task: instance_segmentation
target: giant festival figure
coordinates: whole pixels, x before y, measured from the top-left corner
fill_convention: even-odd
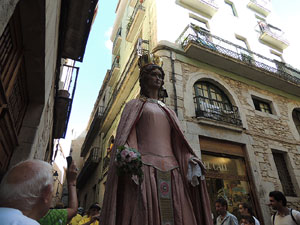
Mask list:
[[[213,225],[208,194],[204,176],[205,168],[188,143],[181,129],[175,113],[160,100],[160,95],[164,82],[164,71],[160,65],[161,61],[158,57],[148,54],[141,57],[139,63],[140,69],[139,80],[141,89],[139,98],[129,101],[124,108],[117,131],[114,146],[112,151],[103,204],[100,219],[100,224],[111,225]],[[115,159],[118,146],[128,146],[137,150],[141,155],[143,180],[138,186],[130,176],[118,176]]]

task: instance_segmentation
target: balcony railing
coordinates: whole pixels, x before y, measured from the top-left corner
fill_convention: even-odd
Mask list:
[[[119,65],[120,56],[118,56],[120,55],[116,56],[112,64],[111,71],[110,69],[109,83],[108,83],[111,87],[113,84],[117,79],[118,75],[120,71],[120,63]]]
[[[218,8],[218,6],[215,0],[179,0],[179,3],[183,4],[203,13],[211,17],[217,12]]]
[[[120,27],[117,32],[116,36],[113,43],[113,53],[115,56],[118,52],[120,47],[121,41],[122,43],[122,38],[121,34],[122,32],[122,28]]]
[[[108,153],[108,156],[107,154],[103,160],[103,172],[105,173],[108,169],[110,161],[110,156]]]
[[[86,154],[91,146],[96,135],[99,130],[100,126],[100,123],[103,117],[104,110],[104,106],[99,106],[95,114],[92,122],[89,129],[83,144],[81,150],[81,156],[87,155]]]
[[[132,42],[136,34],[138,29],[139,29],[140,25],[145,14],[145,6],[144,8],[142,4],[137,4],[131,16],[127,25],[127,30],[126,40],[130,42]]]
[[[99,147],[95,147],[90,150],[90,154],[86,161],[85,162],[83,167],[77,179],[77,184],[78,188],[81,188],[85,184],[91,173],[95,170],[97,166],[100,161],[101,157],[101,152]]]
[[[250,0],[248,4],[248,7],[261,14],[265,16],[269,16],[268,15],[270,12],[270,2],[267,0]]]
[[[288,47],[289,46],[289,42],[284,38],[284,32],[283,32],[279,29],[273,26],[262,21],[258,23],[261,31],[261,34],[259,38],[263,41],[273,46],[282,50]]]
[[[195,96],[194,99],[195,106],[196,112],[196,116],[197,118],[202,117],[204,117],[215,120],[220,121],[238,126],[242,126],[242,124],[239,113],[238,107],[234,106],[230,104],[211,99],[205,97],[199,96]]]
[[[180,43],[185,52],[191,55],[191,57],[198,58],[210,64],[211,63],[231,71],[235,73],[238,73],[251,79],[258,79],[261,83],[263,80],[261,69],[263,71],[272,73],[282,80],[288,81],[294,84],[300,85],[300,71],[287,64],[270,59],[259,54],[244,48],[229,41],[225,40],[206,31],[199,29],[196,25],[190,24],[185,29],[176,42]],[[206,56],[211,56],[212,53],[215,57],[218,61],[222,55],[222,63],[210,59]],[[277,79],[276,88],[282,88],[282,84]],[[235,61],[239,61],[248,66],[246,69],[245,66],[236,64]],[[198,49],[193,48],[190,54],[189,52],[191,46],[196,46]],[[231,65],[235,65],[234,69],[228,67],[230,61]],[[206,52],[198,53],[202,49],[206,49]],[[271,85],[269,80],[264,83]],[[206,55],[200,53],[207,53]]]
[[[65,137],[67,130],[70,115],[71,111],[76,88],[78,75],[79,71],[79,67],[64,64],[62,68],[62,80],[61,80],[63,84],[61,88],[60,86],[55,99],[54,123],[54,138],[65,138]]]

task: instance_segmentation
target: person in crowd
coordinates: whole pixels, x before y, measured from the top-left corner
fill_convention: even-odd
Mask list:
[[[81,220],[82,220],[84,212],[84,209],[81,207],[79,207],[77,211],[77,215],[73,217],[70,223],[68,224],[71,225],[78,225]]]
[[[39,225],[38,220],[46,214],[50,207],[52,198],[53,184],[52,166],[48,163],[40,160],[28,160],[21,162],[10,169],[3,178],[0,187],[0,223],[7,225]]]
[[[82,219],[78,224],[79,225],[99,225],[99,220],[100,212],[101,208],[98,203],[95,203],[91,205],[88,211],[88,213],[87,217]]]
[[[77,174],[77,169],[74,161],[73,160],[70,166],[69,166],[67,170],[66,175],[68,190],[68,208],[64,209],[50,209],[46,215],[38,221],[42,225],[66,225],[77,213],[78,203],[76,186]]]
[[[228,209],[228,205],[227,201],[223,198],[220,198],[216,200],[215,205],[216,211],[219,216],[217,217],[216,221],[216,225],[238,225],[238,221],[236,217],[232,214],[227,211]]]
[[[240,203],[239,206],[239,211],[242,216],[252,216],[255,221],[255,225],[260,225],[260,223],[254,216],[252,208],[249,204],[245,203]]]
[[[291,209],[287,207],[287,202],[286,198],[282,192],[278,191],[273,191],[269,193],[269,199],[270,203],[268,204],[273,208],[271,209],[276,210],[276,214],[272,215],[271,220],[273,225],[299,225],[300,223],[300,212],[296,210]]]
[[[241,219],[241,223],[239,224],[244,225],[255,225],[255,221],[253,216],[246,215],[242,215]]]

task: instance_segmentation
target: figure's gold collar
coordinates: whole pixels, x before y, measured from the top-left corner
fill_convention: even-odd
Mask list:
[[[138,98],[144,102],[146,102],[155,103],[164,107],[165,107],[165,103],[164,103],[161,101],[157,99],[148,98],[148,97],[142,95]]]

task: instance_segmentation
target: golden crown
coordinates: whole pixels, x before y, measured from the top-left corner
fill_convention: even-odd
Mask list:
[[[140,69],[147,65],[151,64],[155,64],[161,67],[162,67],[163,63],[162,59],[158,56],[150,53],[151,54],[144,54],[139,57],[138,66],[139,64]]]
[[[155,64],[161,67],[162,67],[163,63],[162,59],[158,56],[154,54],[150,53],[149,54],[149,50],[147,50],[142,47],[143,43],[145,43],[149,45],[149,41],[139,38],[137,44],[137,54],[139,57],[138,66],[139,64],[140,69],[147,65],[151,64]]]

